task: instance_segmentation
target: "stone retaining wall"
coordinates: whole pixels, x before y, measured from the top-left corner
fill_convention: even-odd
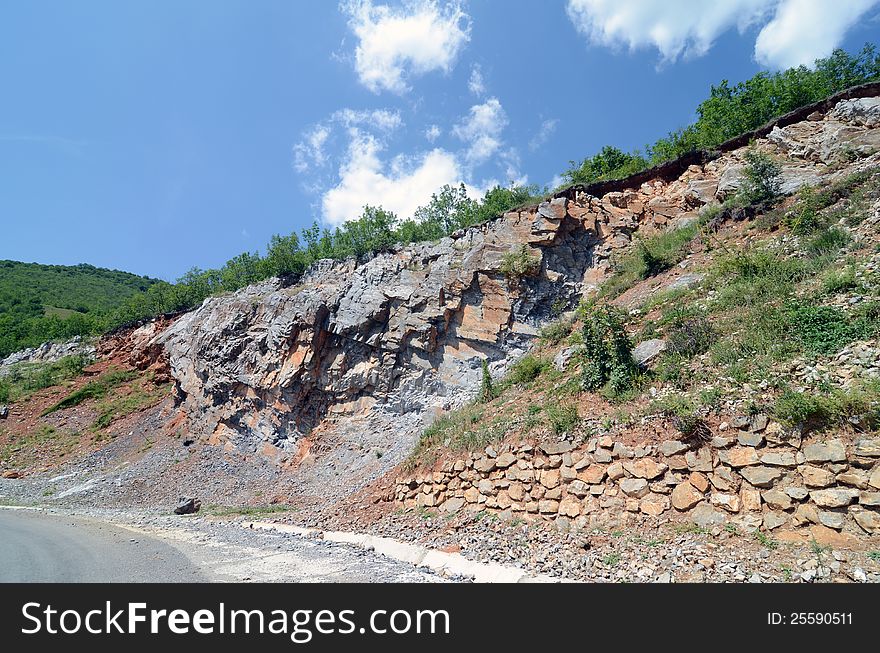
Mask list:
[[[616,520],[623,512],[656,516],[686,513],[691,520],[705,527],[731,520],[768,530],[814,524],[837,530],[880,535],[880,438],[868,437],[850,442],[840,438],[809,437],[803,440],[763,416],[734,418],[710,443],[694,444],[673,440],[630,447],[606,435],[578,445],[566,442],[538,445],[486,447],[486,451],[446,462],[437,470],[397,480],[394,499],[407,507],[433,507],[450,512],[462,509],[482,510],[550,520],[567,520],[573,527],[586,528]]]

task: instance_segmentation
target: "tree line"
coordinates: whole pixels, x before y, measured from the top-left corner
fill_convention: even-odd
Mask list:
[[[841,49],[835,50],[829,57],[816,60],[813,69],[801,66],[774,73],[763,72],[732,86],[727,79],[711,88],[709,97],[699,104],[696,111],[698,118],[694,123],[674,131],[641,150],[626,152],[612,146],[605,146],[595,155],[579,162],[571,161],[570,166],[562,175],[567,184],[587,184],[598,181],[622,178],[696,150],[710,150],[730,139],[758,128],[774,118],[799,108],[822,100],[850,87],[880,79],[880,57],[874,44],[866,44],[858,54],[851,55]]]

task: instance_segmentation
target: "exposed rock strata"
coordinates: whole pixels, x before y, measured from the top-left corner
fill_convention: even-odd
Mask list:
[[[742,147],[686,169],[680,177],[669,182],[658,179],[596,197],[575,189],[530,209],[513,212],[434,243],[408,245],[364,261],[320,262],[292,287],[274,279],[206,302],[151,339],[141,351],[166,351],[180,408],[188,415],[193,432],[218,445],[279,456],[292,464],[312,464],[316,489],[339,476],[368,478],[404,458],[424,423],[438,412],[461,403],[479,383],[481,361],[488,360],[495,376],[527,349],[542,324],[595,290],[611,269],[612,255],[629,246],[635,233],[674,229],[693,222],[702,206],[726,198],[737,189],[745,151]],[[877,164],[871,149],[880,144],[876,98],[844,100],[824,115],[773,129],[756,146],[782,161],[785,192],[842,173],[833,164],[856,151],[866,165]],[[509,280],[501,271],[503,257],[524,248],[526,254],[540,262],[535,275]],[[720,498],[714,503],[729,511],[732,503]],[[658,500],[650,509],[658,512],[667,503]]]

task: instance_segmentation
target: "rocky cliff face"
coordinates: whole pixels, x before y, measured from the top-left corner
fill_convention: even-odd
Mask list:
[[[179,407],[187,416],[193,432],[228,450],[256,451],[300,468],[306,488],[323,493],[343,476],[350,488],[397,463],[407,454],[423,425],[436,413],[465,401],[478,385],[483,359],[497,376],[529,347],[540,326],[590,293],[609,272],[613,253],[630,245],[635,233],[677,228],[694,220],[700,207],[725,198],[738,188],[745,149],[741,147],[689,168],[675,180],[655,180],[597,197],[576,189],[533,208],[513,212],[434,243],[404,246],[365,261],[321,262],[293,287],[274,279],[226,296],[212,298],[148,341],[146,349],[163,348],[169,360]],[[783,162],[784,192],[842,172],[837,164],[845,157],[871,155],[880,145],[880,97],[843,100],[826,114],[815,112],[806,121],[774,128],[756,146]],[[518,279],[501,271],[507,254],[526,256],[535,266]]]

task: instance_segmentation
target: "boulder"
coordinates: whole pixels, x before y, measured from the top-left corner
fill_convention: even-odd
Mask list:
[[[781,512],[770,511],[764,514],[763,523],[764,527],[768,530],[773,530],[785,524],[789,519],[789,515]]]
[[[652,480],[662,476],[668,469],[668,465],[662,463],[658,463],[651,459],[647,458],[632,461],[626,460],[622,462],[623,468],[632,475],[637,478]]]
[[[874,97],[861,98],[841,100],[830,113],[830,117],[839,121],[860,126],[871,127],[877,127],[880,123],[880,98]]]
[[[765,465],[783,467],[793,467],[797,466],[796,455],[793,451],[770,451],[760,456],[760,462]]]
[[[710,497],[710,501],[713,506],[721,507],[729,512],[736,513],[740,511],[741,504],[739,494],[734,494],[713,492]]]
[[[688,450],[688,445],[682,442],[675,440],[666,440],[660,444],[660,453],[665,456],[668,457],[683,453]]]
[[[572,358],[578,352],[578,347],[570,346],[562,349],[557,353],[553,360],[554,366],[557,370],[561,372],[567,369]]]
[[[652,516],[659,516],[670,507],[670,499],[666,495],[654,493],[650,493],[641,499],[639,506],[640,512]]]
[[[632,349],[632,357],[634,362],[640,366],[647,366],[659,357],[662,353],[666,351],[668,345],[666,339],[650,339],[639,343]]]
[[[868,533],[874,535],[880,534],[880,514],[874,511],[861,509],[857,510],[853,509],[851,513],[858,526]]]
[[[175,514],[180,515],[193,514],[199,511],[201,507],[201,503],[200,499],[193,497],[180,497],[177,505],[174,510]]]
[[[446,500],[440,507],[441,510],[445,512],[452,513],[456,512],[462,508],[467,503],[465,499],[460,497],[454,497]]]
[[[573,518],[581,514],[581,505],[580,501],[573,497],[569,497],[564,499],[559,503],[558,512],[559,515]]]
[[[855,448],[854,452],[856,456],[869,457],[880,457],[880,439],[876,438],[871,439],[863,439],[856,442]],[[2,411],[2,407],[0,407],[0,411]],[[2,417],[2,413],[0,413],[0,417]]]
[[[846,515],[840,512],[824,511],[819,511],[818,516],[820,524],[836,530],[842,530],[846,522]]]
[[[818,488],[823,488],[832,486],[835,481],[835,475],[826,469],[810,465],[805,465],[800,470],[804,483],[807,487]]]
[[[608,469],[603,465],[593,464],[577,473],[577,478],[580,480],[588,484],[594,484],[601,483],[604,479]]]

